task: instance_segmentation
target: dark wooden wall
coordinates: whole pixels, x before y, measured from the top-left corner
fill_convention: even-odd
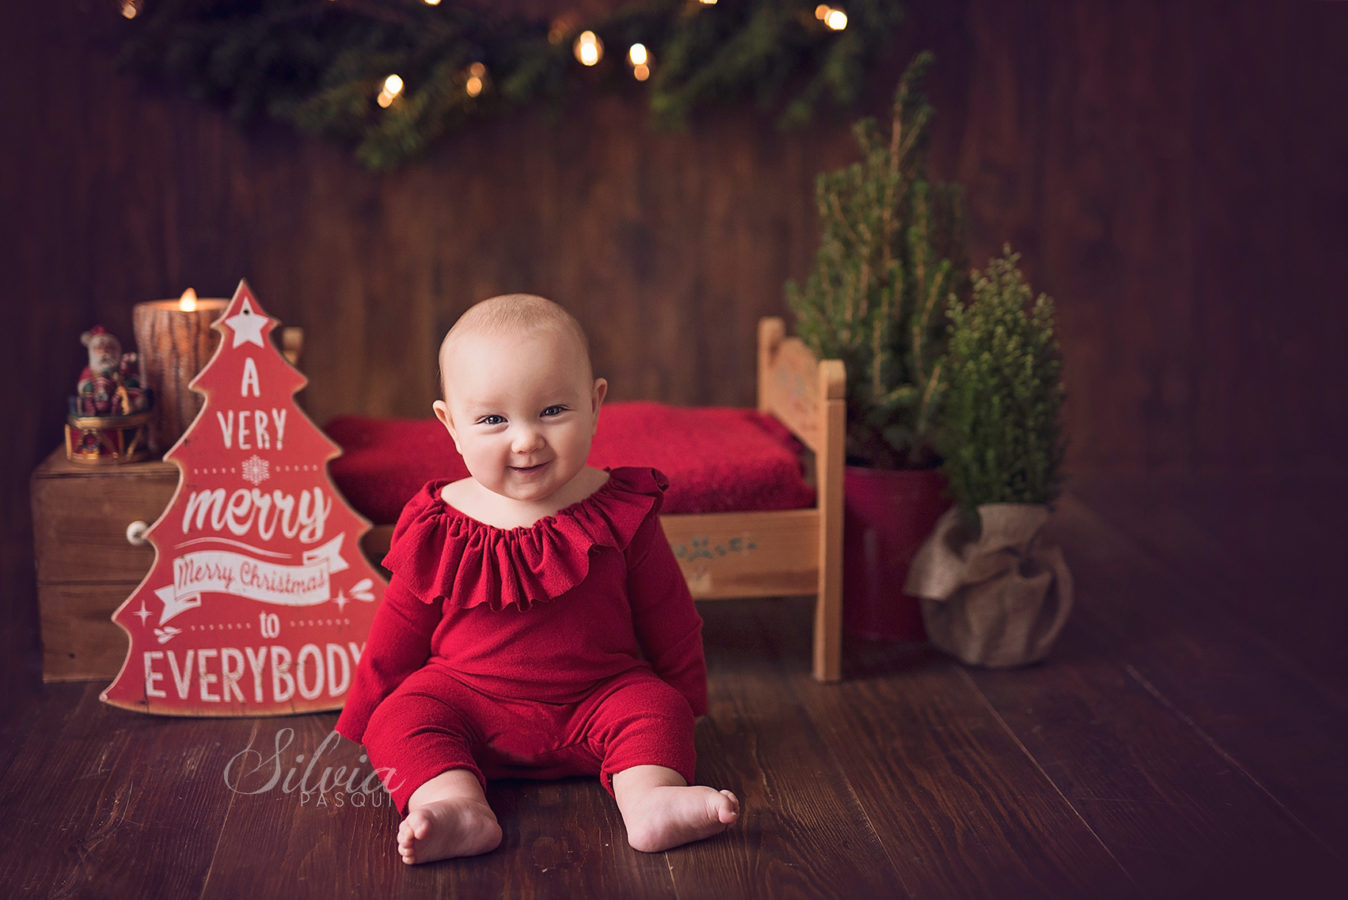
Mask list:
[[[815,174],[853,159],[848,116],[824,117],[808,132],[781,134],[746,104],[703,116],[688,133],[652,132],[637,97],[579,96],[556,115],[532,112],[458,133],[419,165],[385,177],[365,173],[340,150],[273,125],[243,134],[220,114],[113,72],[121,21],[111,0],[21,5],[8,14],[0,72],[5,123],[0,297],[7,325],[6,519],[23,529],[23,479],[58,442],[64,403],[84,359],[78,333],[100,322],[129,340],[132,304],[194,288],[205,295],[228,295],[244,276],[272,314],[307,331],[305,405],[320,423],[336,413],[429,416],[436,345],[442,332],[468,304],[502,290],[538,290],[572,306],[588,325],[614,398],[721,404],[751,403],[755,319],[784,311],[783,282],[807,274],[817,238],[812,195]],[[1344,299],[1339,265],[1348,192],[1348,73],[1339,53],[1348,43],[1348,3],[963,1],[907,4],[910,16],[872,82],[864,110],[883,113],[898,72],[917,48],[937,51],[928,87],[938,112],[933,160],[938,175],[967,185],[973,260],[981,264],[1009,239],[1021,253],[1034,286],[1056,297],[1067,368],[1072,472],[1332,467],[1343,441]]]

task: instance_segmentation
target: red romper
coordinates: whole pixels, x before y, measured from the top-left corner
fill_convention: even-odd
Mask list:
[[[614,468],[607,482],[589,497],[528,527],[504,530],[478,522],[446,504],[440,496],[444,481],[430,481],[405,505],[383,564],[393,575],[376,616],[336,730],[363,745],[402,812],[415,788],[444,771],[464,767],[480,779],[513,777],[550,778],[599,774],[610,793],[612,775],[634,765],[655,764],[674,769],[692,784],[694,764],[693,719],[708,710],[700,619],[658,519],[666,479],[652,469]]]

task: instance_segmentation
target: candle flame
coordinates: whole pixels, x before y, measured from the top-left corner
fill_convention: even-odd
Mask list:
[[[179,310],[186,312],[195,311],[197,304],[197,295],[194,289],[189,287],[182,295],[179,302]]]

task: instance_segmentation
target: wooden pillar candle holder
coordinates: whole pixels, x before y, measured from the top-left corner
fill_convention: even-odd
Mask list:
[[[172,447],[196,417],[203,403],[202,398],[189,388],[190,383],[211,357],[219,340],[219,334],[210,326],[228,305],[225,298],[197,298],[191,289],[178,300],[160,300],[138,303],[133,310],[134,327],[142,379],[154,394],[148,430],[149,448],[159,456]]]

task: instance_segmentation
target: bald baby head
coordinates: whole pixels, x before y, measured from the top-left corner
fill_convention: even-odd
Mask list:
[[[588,339],[578,321],[560,305],[541,296],[517,293],[496,296],[475,304],[463,314],[445,336],[440,347],[439,360],[442,394],[448,395],[447,375],[451,369],[450,363],[457,348],[470,339],[483,337],[498,338],[524,337],[547,332],[569,344],[583,359],[586,372],[591,379],[593,372],[590,360]]]

